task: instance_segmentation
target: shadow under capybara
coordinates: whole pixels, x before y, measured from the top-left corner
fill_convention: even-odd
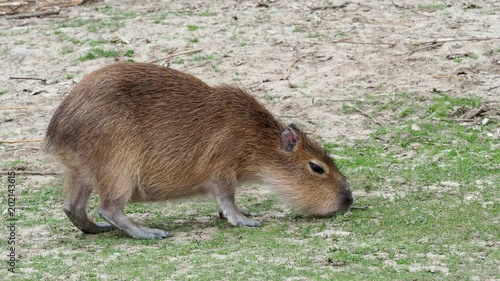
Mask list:
[[[165,67],[142,63],[116,63],[92,72],[73,88],[56,110],[49,124],[46,139],[46,148],[67,168],[66,197],[63,209],[74,225],[85,233],[97,233],[117,228],[136,238],[164,238],[172,235],[167,231],[143,227],[129,219],[124,212],[125,205],[130,202],[171,200],[202,194],[212,194],[215,198],[221,213],[232,225],[259,226],[260,222],[248,218],[249,214],[235,205],[235,188],[243,182],[260,182],[272,185],[277,194],[299,211],[315,216],[325,216],[338,212],[346,212],[353,202],[352,194],[345,179],[328,153],[293,124],[287,126],[279,121],[252,96],[238,87],[224,85],[212,87],[191,75]],[[95,223],[87,217],[86,203],[93,190],[100,195],[99,214],[110,223]]]

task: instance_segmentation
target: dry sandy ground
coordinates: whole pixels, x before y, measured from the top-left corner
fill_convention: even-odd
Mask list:
[[[48,172],[60,172],[61,168],[41,150],[41,142],[51,115],[69,89],[91,71],[112,62],[115,58],[100,58],[83,62],[76,60],[95,47],[122,52],[117,60],[127,60],[126,50],[135,50],[132,59],[136,61],[150,61],[188,50],[203,49],[199,52],[176,57],[169,62],[171,67],[188,71],[210,84],[228,83],[245,86],[285,122],[293,122],[327,141],[343,140],[347,142],[368,137],[371,128],[363,125],[370,121],[363,115],[341,114],[342,103],[365,99],[367,94],[390,96],[401,91],[431,96],[436,91],[444,91],[453,96],[480,96],[486,104],[500,103],[500,1],[454,1],[440,2],[408,0],[384,1],[333,1],[333,7],[326,1],[266,1],[262,6],[256,1],[173,1],[119,1],[113,0],[65,9],[55,17],[14,20],[0,19],[0,141],[35,141],[0,145],[0,169]],[[28,176],[19,188],[35,189],[61,178],[50,176]],[[112,17],[125,11],[135,13],[113,21]],[[110,23],[93,30],[88,26],[99,21]],[[9,77],[37,77],[45,80],[14,80]],[[90,44],[99,40],[109,42],[98,46]],[[190,31],[188,25],[196,25],[198,29]],[[160,60],[156,63],[167,65],[168,61]],[[113,10],[106,9],[105,5],[111,6]]]

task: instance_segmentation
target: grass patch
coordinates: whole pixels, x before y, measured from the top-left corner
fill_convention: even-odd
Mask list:
[[[194,31],[199,29],[199,26],[195,25],[189,24],[187,27],[189,31]]]
[[[126,57],[130,57],[129,58],[133,57],[133,56],[135,52],[134,50],[130,49],[129,49],[125,52],[124,56]]]
[[[193,56],[193,61],[199,62],[204,61],[211,61],[215,59],[214,55],[212,54],[207,54],[203,55],[197,55]]]
[[[94,47],[99,45],[108,44],[109,42],[110,41],[101,38],[100,39],[94,40],[89,40],[88,42],[89,46]]]
[[[99,58],[107,58],[111,57],[115,58],[119,56],[120,55],[120,51],[112,50],[106,50],[99,48],[94,48],[90,50],[85,54],[86,55],[80,56],[77,60],[81,62],[82,62]]]
[[[62,49],[61,54],[69,54],[74,52],[74,49],[72,48],[63,48],[63,51]]]
[[[125,20],[132,18],[136,16],[136,14],[132,12],[117,10],[113,9],[111,6],[107,5],[103,8],[95,8],[103,14],[103,18],[93,19],[81,19],[71,20],[66,22],[59,25],[59,28],[76,28],[84,26],[87,26],[87,29],[91,32],[96,32],[94,33],[105,31],[113,32],[125,26]]]
[[[71,20],[63,23],[59,25],[59,28],[77,28],[88,24],[92,22],[92,20],[88,19],[74,19],[76,20]],[[54,31],[54,35],[55,34],[62,31]]]
[[[328,38],[328,36],[324,34],[317,32],[310,32],[309,34],[308,32],[308,37],[311,38]]]

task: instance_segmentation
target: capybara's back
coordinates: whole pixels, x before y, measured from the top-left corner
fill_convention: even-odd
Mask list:
[[[182,198],[205,193],[213,194],[217,200],[222,215],[235,225],[259,226],[259,222],[250,219],[234,203],[235,188],[239,183],[249,181],[263,181],[275,185],[277,192],[290,201],[298,209],[314,215],[325,215],[338,211],[346,211],[352,203],[352,197],[347,184],[328,154],[294,125],[285,126],[274,118],[256,99],[240,88],[229,86],[211,87],[193,76],[169,68],[139,63],[118,63],[100,69],[85,77],[66,97],[56,111],[49,125],[46,138],[46,146],[67,168],[67,197],[65,201],[65,211],[73,223],[86,233],[96,233],[109,230],[115,227],[123,230],[133,237],[150,238],[168,237],[171,233],[141,226],[130,220],[122,211],[126,203],[138,201],[155,201]],[[110,224],[93,222],[87,218],[85,204],[92,190],[98,191],[101,200],[99,212]]]

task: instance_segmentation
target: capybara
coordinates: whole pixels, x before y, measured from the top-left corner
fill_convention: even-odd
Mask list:
[[[191,75],[170,68],[144,63],[117,63],[102,68],[89,74],[70,91],[55,112],[49,124],[46,139],[46,148],[67,168],[66,197],[63,209],[74,225],[85,233],[97,233],[117,228],[136,238],[162,238],[172,236],[168,231],[143,227],[129,219],[124,212],[125,204],[132,202],[169,200],[209,193],[216,198],[221,216],[236,226],[259,226],[260,222],[248,218],[249,214],[235,205],[235,188],[244,182],[259,182],[271,185],[277,194],[299,211],[319,217],[347,212],[354,200],[348,184],[328,153],[294,124],[286,125],[279,121],[254,97],[239,87],[224,85],[212,87]],[[87,218],[86,203],[93,190],[99,194],[100,202],[98,213],[109,223],[96,223]]]

